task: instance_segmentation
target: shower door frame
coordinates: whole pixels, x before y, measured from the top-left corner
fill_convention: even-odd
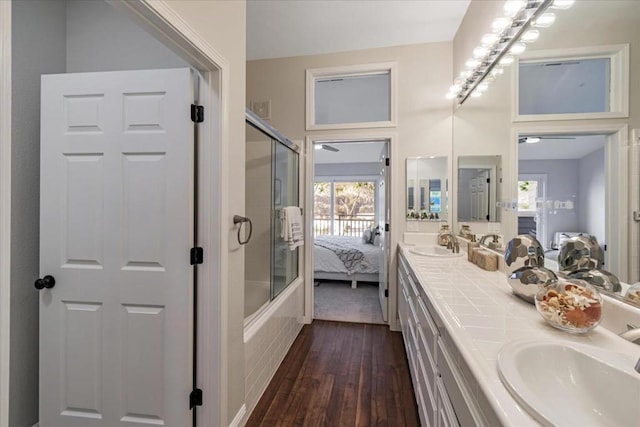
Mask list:
[[[395,183],[404,182],[399,175],[401,169],[393,164],[398,165],[398,137],[396,132],[381,130],[367,130],[353,132],[335,133],[330,134],[326,133],[309,135],[306,138],[305,150],[306,156],[304,171],[305,175],[304,196],[304,207],[306,214],[305,234],[308,236],[305,240],[304,259],[304,284],[305,288],[304,305],[304,323],[309,324],[314,320],[313,274],[314,270],[313,247],[314,177],[315,173],[314,160],[314,143],[319,142],[340,144],[338,143],[377,141],[386,141],[388,145],[388,155],[390,159],[390,185],[386,186],[389,193],[389,208],[390,216],[387,220],[391,227],[388,234],[390,253],[387,263],[388,279],[387,285],[388,293],[387,303],[389,328],[393,331],[400,331],[397,316],[397,301],[398,297],[397,284],[397,263],[396,248],[399,241],[399,235],[398,231],[400,224],[397,220],[404,217],[396,213],[395,206],[401,206],[401,201],[397,199],[400,192],[394,190]]]

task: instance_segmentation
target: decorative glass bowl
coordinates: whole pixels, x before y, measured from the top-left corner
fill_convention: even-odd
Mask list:
[[[543,288],[536,294],[535,303],[537,310],[546,321],[552,326],[563,331],[576,334],[585,333],[596,327],[601,322],[603,300],[596,288],[583,280],[575,279],[561,280],[556,284],[550,285]]]
[[[640,304],[640,283],[635,283],[629,287],[625,295],[625,298],[634,302],[637,304]]]

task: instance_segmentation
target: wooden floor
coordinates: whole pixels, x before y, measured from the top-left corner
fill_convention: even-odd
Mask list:
[[[417,426],[419,422],[409,370],[401,334],[389,331],[388,326],[314,320],[313,325],[305,325],[249,419],[247,426]]]

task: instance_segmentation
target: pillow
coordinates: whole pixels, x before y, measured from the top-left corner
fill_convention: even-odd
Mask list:
[[[372,235],[372,233],[370,229],[365,229],[362,236],[362,242],[363,244],[367,244],[370,243]]]

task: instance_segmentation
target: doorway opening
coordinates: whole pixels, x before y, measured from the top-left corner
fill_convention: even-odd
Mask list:
[[[218,346],[219,332],[217,317],[210,315],[219,300],[218,267],[220,230],[213,227],[192,228],[197,218],[218,224],[219,180],[211,177],[219,173],[221,89],[222,59],[176,16],[159,12],[144,3],[61,0],[42,2],[4,2],[1,13],[3,40],[12,40],[12,53],[2,65],[3,73],[12,70],[11,133],[14,168],[11,176],[17,237],[24,243],[21,256],[12,258],[11,282],[0,281],[1,304],[6,308],[5,287],[10,287],[11,361],[20,361],[9,370],[21,387],[11,388],[11,403],[9,407],[6,371],[0,371],[0,409],[0,417],[10,416],[9,425],[68,425],[67,421],[53,420],[48,415],[90,419],[95,425],[112,424],[113,416],[105,413],[120,397],[101,395],[100,381],[108,382],[121,392],[126,386],[145,387],[145,392],[131,392],[124,404],[130,406],[122,421],[189,425],[196,410],[202,425],[217,425],[221,419]],[[115,75],[182,68],[181,93],[180,121],[183,113],[192,138],[179,140],[190,147],[182,154],[189,159],[186,178],[189,199],[199,184],[202,209],[196,209],[193,200],[186,201],[185,227],[181,227],[186,248],[185,305],[185,370],[178,370],[163,361],[129,372],[144,376],[146,380],[134,385],[134,374],[127,378],[124,369],[118,370],[112,357],[101,357],[104,349],[134,364],[144,359],[154,345],[164,352],[163,335],[169,317],[156,292],[141,292],[141,283],[153,284],[145,279],[132,284],[127,290],[139,289],[139,296],[121,304],[119,316],[110,320],[102,303],[81,290],[71,301],[55,301],[71,281],[68,276],[74,266],[88,279],[89,272],[106,271],[104,260],[116,258],[128,250],[129,259],[122,256],[110,266],[142,276],[142,270],[160,274],[170,262],[158,241],[172,233],[170,220],[165,226],[166,235],[150,240],[136,238],[173,216],[145,209],[152,199],[157,201],[176,188],[167,182],[162,158],[171,147],[153,147],[152,139],[141,141],[145,133],[169,133],[157,119],[169,119],[162,101],[167,93],[159,89],[137,90],[152,80],[141,79],[136,86]],[[40,80],[43,75],[77,76],[75,83],[87,83],[92,76],[113,74],[118,85],[128,86],[112,102],[87,84],[76,92],[64,94],[55,107],[64,123],[51,121],[53,131],[43,134],[74,138],[60,156],[44,157],[44,161],[66,169],[67,186],[57,201],[64,205],[66,218],[56,221],[39,201],[40,192]],[[64,349],[56,354],[58,359],[68,356],[66,364],[44,355],[42,341],[38,344],[38,303],[66,313],[57,335]],[[47,229],[73,238],[61,240],[65,256],[53,261],[61,271],[53,288],[39,291],[24,285],[47,273],[44,254],[57,242],[44,239]],[[114,190],[105,172],[118,168],[131,186],[117,186],[130,207],[113,216],[105,190]],[[195,278],[189,260],[189,250],[195,236],[204,248],[207,264],[196,273],[201,282],[211,283],[195,300],[191,287]],[[125,150],[119,162],[103,161],[107,156],[96,141],[106,129],[118,131],[117,147]],[[129,322],[131,334],[117,343],[136,351],[122,353],[104,344],[105,328]],[[140,228],[130,227],[127,244],[113,245],[114,239],[126,237],[124,233],[109,233],[106,225],[115,221],[148,216]],[[204,123],[196,130],[188,114],[196,92],[203,95],[200,102],[207,105]],[[207,408],[183,409],[196,382],[206,391]],[[42,368],[59,373],[58,378],[67,382],[66,388],[37,387]],[[188,385],[181,390],[173,412],[166,403],[167,385],[173,382]],[[6,322],[0,320],[1,360],[8,360],[3,338],[8,335]],[[199,92],[189,84],[192,66],[201,75]],[[207,375],[190,371],[197,361],[208,363]],[[138,341],[132,336],[146,328],[156,330]],[[169,373],[163,377],[148,375],[153,366]],[[198,333],[199,349],[191,348],[192,334]],[[41,318],[39,324],[41,337],[48,323]],[[200,148],[199,158],[190,157],[196,146]],[[95,286],[101,281],[85,280],[84,285]],[[55,81],[48,88],[62,89]],[[60,402],[68,405],[61,415]],[[169,370],[180,371],[179,380]],[[110,282],[125,287],[125,282]],[[136,345],[147,348],[137,352]]]
[[[313,214],[311,227],[313,242],[313,310],[315,319],[382,324],[387,322],[389,242],[389,190],[388,139],[357,141],[350,140],[314,141],[312,153],[313,159]]]
[[[529,133],[518,136],[518,181],[517,196],[518,222],[517,226],[518,234],[527,234],[536,238],[542,245],[545,251],[545,267],[558,270],[557,259],[560,247],[564,241],[571,237],[582,234],[594,236],[605,251],[605,269],[609,269],[611,256],[607,243],[612,240],[608,223],[611,213],[608,207],[607,191],[612,179],[608,165],[608,145],[612,136],[602,133],[582,133],[534,134]]]

